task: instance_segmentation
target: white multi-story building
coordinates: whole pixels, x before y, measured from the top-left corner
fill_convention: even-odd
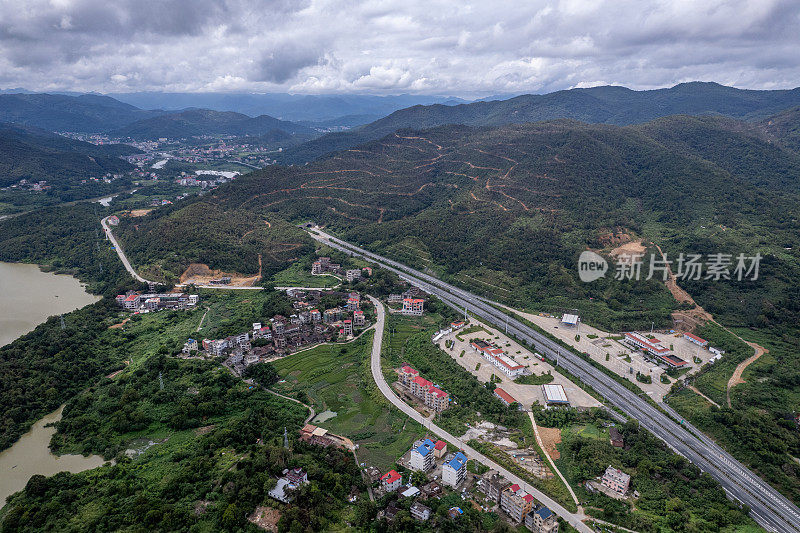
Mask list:
[[[391,470],[385,474],[381,478],[381,484],[383,488],[386,492],[393,492],[400,488],[401,484],[401,475],[397,472],[395,470]]]
[[[350,270],[347,270],[345,275],[348,282],[352,282],[361,278],[361,270],[359,269],[354,269]]]
[[[353,314],[353,325],[356,326],[364,326],[365,324],[365,319],[364,312],[361,310],[356,310]]]
[[[457,452],[454,457],[443,465],[442,470],[442,482],[455,488],[465,480],[467,469],[467,457],[461,452]]]
[[[434,453],[435,445],[430,439],[425,439],[411,451],[409,465],[412,470],[422,471],[426,471],[434,467],[435,459]]]

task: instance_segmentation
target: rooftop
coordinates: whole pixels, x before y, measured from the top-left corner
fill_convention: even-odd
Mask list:
[[[425,439],[419,447],[415,451],[424,457],[434,450],[435,446],[433,442],[429,439]]]
[[[445,464],[455,470],[459,470],[466,464],[467,460],[466,456],[461,452],[457,452],[451,461]]]
[[[503,399],[506,403],[510,404],[512,403],[516,403],[516,400],[508,393],[501,388],[497,387],[494,392],[496,395]]]
[[[399,473],[394,470],[391,470],[385,474],[381,477],[381,480],[386,482],[388,483],[392,483],[400,479],[402,477]]]

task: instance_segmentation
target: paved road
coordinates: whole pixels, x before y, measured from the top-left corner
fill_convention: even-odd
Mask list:
[[[151,281],[143,278],[134,270],[131,264],[128,260],[122,249],[112,232],[110,227],[107,222],[109,217],[106,217],[101,220],[101,224],[106,235],[113,245],[119,257],[127,271],[139,282],[147,283]]]
[[[469,457],[499,472],[508,480],[518,484],[526,491],[531,494],[557,514],[566,520],[579,531],[586,533],[590,533],[591,529],[582,522],[585,516],[571,513],[542,492],[531,486],[522,479],[469,446],[459,439],[436,425],[398,397],[386,381],[381,369],[381,350],[385,319],[385,309],[381,302],[370,295],[369,297],[377,311],[376,332],[374,336],[371,358],[371,369],[373,377],[381,393],[394,405],[403,412],[440,438],[458,447]]]
[[[800,510],[776,490],[737,461],[709,438],[690,426],[672,411],[667,409],[669,416],[610,377],[589,365],[580,357],[519,320],[515,314],[509,314],[499,310],[499,304],[457,288],[433,277],[329,235],[314,227],[310,233],[313,238],[343,252],[364,258],[396,273],[409,282],[438,297],[445,303],[460,310],[466,310],[496,325],[507,327],[509,332],[561,366],[603,396],[608,403],[617,407],[663,441],[672,449],[692,462],[719,482],[730,498],[741,502],[749,507],[754,520],[767,530],[777,532],[800,532]]]

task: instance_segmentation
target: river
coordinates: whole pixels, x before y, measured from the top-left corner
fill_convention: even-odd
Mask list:
[[[45,427],[46,425],[60,420],[63,406],[56,411],[42,418],[33,425],[30,431],[25,434],[10,448],[0,452],[0,508],[4,505],[7,497],[25,487],[30,477],[36,474],[50,476],[62,471],[78,472],[101,466],[105,462],[103,458],[95,455],[86,457],[79,455],[68,455],[56,456],[51,453],[48,446],[51,438],[55,431],[54,427]]]
[[[0,262],[0,346],[6,345],[21,336],[31,331],[50,316],[69,312],[97,301],[99,297],[87,293],[81,283],[72,276],[42,272],[36,265]]]

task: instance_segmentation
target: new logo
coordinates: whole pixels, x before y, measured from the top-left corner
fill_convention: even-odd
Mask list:
[[[579,276],[582,282],[591,282],[603,277],[608,269],[608,263],[603,257],[596,253],[591,251],[585,251],[580,254],[578,262]]]

